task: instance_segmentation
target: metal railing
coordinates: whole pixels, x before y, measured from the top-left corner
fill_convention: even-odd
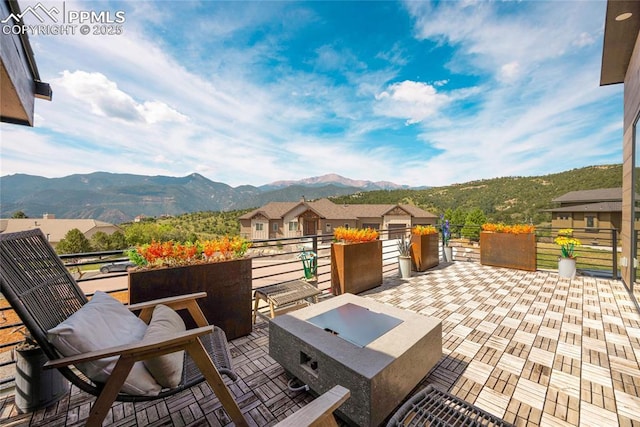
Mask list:
[[[331,247],[332,235],[314,235],[300,237],[259,240],[254,241],[250,254],[252,258],[253,289],[273,284],[303,278],[303,265],[300,256],[305,252],[311,251],[315,252],[316,286],[325,292],[329,292],[331,288]],[[583,245],[577,248],[578,256],[578,270],[582,274],[619,278],[618,265],[619,235],[615,229],[574,229],[574,236],[583,240]],[[99,265],[110,262],[127,260],[122,251],[107,251],[101,252],[59,255],[81,286],[85,283],[110,278],[127,276],[127,272],[103,274],[99,273]],[[536,229],[537,251],[537,269],[556,270],[559,250],[552,240],[557,236],[558,229],[540,227]],[[454,261],[479,261],[479,257],[466,256],[480,250],[477,240],[465,238],[465,233],[479,236],[480,226],[452,226],[451,245],[459,251],[454,251]],[[380,236],[383,241],[383,276],[388,277],[398,273],[397,253],[397,237],[403,234],[409,236],[410,228],[404,229],[381,230]],[[22,342],[21,337],[13,331],[23,325],[21,321],[8,323],[6,312],[12,311],[11,307],[1,307],[0,312],[0,334],[16,334],[16,339],[0,345],[0,354]],[[127,291],[127,286],[116,289],[107,289],[108,294]],[[0,379],[0,386],[12,382],[14,377]],[[16,363],[11,360],[0,363],[0,368]],[[87,293],[88,297],[94,293]]]

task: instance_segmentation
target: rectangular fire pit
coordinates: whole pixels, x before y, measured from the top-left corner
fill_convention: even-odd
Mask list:
[[[269,328],[269,353],[288,372],[310,387],[316,393],[320,394],[339,384],[351,390],[351,397],[340,408],[338,413],[349,421],[361,426],[377,426],[395,409],[408,394],[426,375],[442,356],[442,326],[439,320],[379,303],[369,299],[350,294],[344,294],[271,320]]]

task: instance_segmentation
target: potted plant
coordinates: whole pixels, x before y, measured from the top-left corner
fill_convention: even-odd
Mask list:
[[[412,265],[414,270],[421,272],[438,265],[439,263],[439,253],[438,231],[433,225],[415,225],[411,231],[411,249]]]
[[[526,224],[507,225],[500,223],[484,223],[480,235],[480,264],[533,271],[537,268],[535,226]]]
[[[573,229],[562,229],[558,231],[558,235],[555,239],[554,242],[560,246],[561,251],[561,255],[558,260],[558,270],[560,277],[574,278],[576,273],[576,260],[575,247],[581,245],[581,241],[578,239],[573,237]]]
[[[202,310],[209,323],[223,328],[229,340],[252,333],[251,309],[252,281],[252,272],[251,259],[245,256],[252,243],[240,237],[224,237],[219,239],[199,241],[193,243],[153,242],[128,251],[129,259],[138,266],[129,273],[129,304],[161,298],[197,292],[206,292],[208,296],[199,301]],[[188,327],[194,326],[190,317],[185,314],[184,318]]]
[[[400,278],[411,278],[412,263],[411,252],[412,242],[403,235],[400,240],[398,238],[397,246],[399,254],[398,258],[399,266]]]
[[[378,286],[382,284],[382,243],[378,238],[380,233],[374,229],[336,227],[334,231],[334,241],[331,245],[331,272],[332,292],[336,295],[349,292],[356,294]]]
[[[444,220],[444,215],[441,215],[441,222],[442,220],[441,229],[443,249],[443,260],[446,262],[453,262],[453,256],[452,249],[449,245],[449,241],[451,236],[450,229],[450,223],[448,219]]]

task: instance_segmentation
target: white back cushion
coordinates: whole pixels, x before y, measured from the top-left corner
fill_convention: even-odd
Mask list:
[[[127,307],[117,300],[104,292],[97,291],[89,302],[63,322],[48,331],[48,339],[63,356],[69,356],[126,344],[136,343],[141,341],[146,331],[147,325],[130,311]],[[145,395],[156,395],[160,392],[161,387],[147,370],[142,362],[136,362],[123,386],[122,391],[128,394]],[[107,381],[117,361],[116,356],[76,365],[78,369],[94,381],[103,383]]]
[[[175,388],[181,383],[184,360],[184,351],[177,351],[179,352],[170,353],[152,358],[143,361],[146,367],[161,386],[169,388]],[[143,341],[147,340],[170,339],[175,336],[176,333],[185,331],[186,329],[184,322],[178,313],[172,309],[164,305],[157,305],[154,309],[151,320],[144,336]]]

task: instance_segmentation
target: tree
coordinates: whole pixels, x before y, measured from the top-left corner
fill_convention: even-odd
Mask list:
[[[29,217],[22,211],[16,211],[12,216],[12,218],[16,219],[27,218]]]
[[[126,249],[128,246],[126,242],[125,236],[122,232],[118,231],[116,231],[110,235],[110,244],[109,249],[114,250],[122,249]]]
[[[486,222],[486,217],[483,211],[479,208],[473,208],[467,215],[465,219],[465,224],[461,231],[461,235],[472,240],[479,240],[480,235],[481,225]]]
[[[91,245],[89,241],[83,233],[79,229],[75,228],[67,232],[64,238],[58,243],[56,247],[56,251],[60,254],[71,254],[88,252],[92,251]]]
[[[91,238],[91,245],[94,251],[104,251],[126,249],[127,247],[125,237],[123,233],[119,231],[117,231],[111,234],[108,234],[104,232],[98,231]]]
[[[457,207],[456,209],[452,211],[451,216],[449,217],[451,225],[451,233],[456,236],[460,234],[462,227],[465,223],[467,214],[461,207]]]
[[[106,233],[102,231],[98,231],[92,236],[90,241],[92,248],[96,251],[107,251],[111,249],[111,245],[110,236]]]

